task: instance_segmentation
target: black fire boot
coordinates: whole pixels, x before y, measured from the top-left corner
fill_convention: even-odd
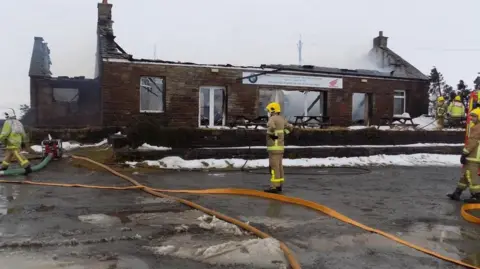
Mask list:
[[[477,194],[473,194],[472,193],[471,198],[467,199],[464,200],[465,203],[479,203],[480,205],[480,193],[475,193]]]
[[[26,168],[25,166],[25,170],[24,175],[27,175],[33,172],[31,167],[29,164]]]
[[[447,196],[451,199],[456,201],[460,201],[461,193],[462,195],[463,190],[459,188],[456,188],[454,192],[450,194],[447,194]]]
[[[7,166],[1,166],[0,169],[0,171],[3,171],[8,170],[9,167]]]
[[[271,187],[267,189],[263,190],[265,191],[263,192],[272,193],[278,194],[282,192],[282,187],[280,186],[278,187]]]

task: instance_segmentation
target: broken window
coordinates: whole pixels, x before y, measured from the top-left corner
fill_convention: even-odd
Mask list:
[[[164,82],[163,78],[155,77],[140,77],[140,112],[157,113],[164,112]]]
[[[59,102],[64,102],[71,103],[78,102],[79,98],[79,90],[75,88],[53,88],[53,97],[54,101]]]
[[[259,89],[259,94],[258,115],[259,116],[267,116],[266,106],[270,103],[273,102],[278,102],[280,105],[282,109],[283,107],[283,100],[284,98],[283,91],[279,90]]]
[[[260,90],[259,95],[259,116],[265,116],[267,113],[265,109],[269,102],[276,102],[280,103],[282,109],[282,113],[288,121],[293,122],[295,121],[295,116],[322,116],[324,110],[323,106],[324,102],[324,94],[320,91],[297,91],[275,90]]]

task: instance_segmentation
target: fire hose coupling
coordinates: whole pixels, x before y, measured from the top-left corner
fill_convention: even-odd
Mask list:
[[[61,158],[63,154],[63,150],[62,143],[61,139],[46,139],[41,142],[42,151],[43,157],[47,157],[50,153],[52,155],[53,159],[59,159]]]

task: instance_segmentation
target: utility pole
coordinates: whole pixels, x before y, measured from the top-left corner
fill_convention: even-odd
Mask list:
[[[154,44],[154,50],[153,59],[156,60],[157,60],[156,48],[156,44]]]
[[[298,58],[299,64],[301,67],[302,63],[302,52],[303,44],[301,34],[299,40],[297,44],[298,52]]]

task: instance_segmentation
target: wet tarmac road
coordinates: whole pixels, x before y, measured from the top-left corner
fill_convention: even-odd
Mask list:
[[[39,264],[48,268],[137,268],[254,268],[250,265],[217,265],[223,261],[218,257],[216,265],[180,258],[192,256],[202,248],[231,241],[240,241],[254,238],[230,227],[209,225],[213,220],[198,220],[203,214],[171,201],[152,197],[139,191],[107,191],[73,188],[55,188],[20,185],[1,185],[0,193],[0,268],[43,268]],[[285,194],[314,201],[332,208],[359,222],[391,233],[411,242],[454,258],[475,264],[480,261],[479,227],[463,221],[459,213],[460,205],[446,199],[445,194],[455,187],[456,168],[433,167],[429,168],[395,167],[391,168],[374,168],[370,174],[348,175],[326,175],[324,169],[300,169],[318,175],[293,175],[294,170],[287,171]],[[243,220],[285,242],[295,253],[304,268],[463,268],[439,260],[313,211],[272,201],[244,197],[220,195],[181,195],[183,197],[220,212]],[[137,174],[133,176],[142,183],[161,188],[192,189],[232,187],[259,189],[268,183],[268,175],[237,172],[160,172],[156,174]],[[30,176],[32,180],[56,182],[126,186],[126,182],[112,175],[71,167],[64,162],[51,164],[46,170]],[[259,268],[268,267],[260,261],[266,256],[251,252],[246,257]],[[150,247],[175,247],[175,255],[157,255]],[[270,262],[270,268],[280,268],[276,263]]]

